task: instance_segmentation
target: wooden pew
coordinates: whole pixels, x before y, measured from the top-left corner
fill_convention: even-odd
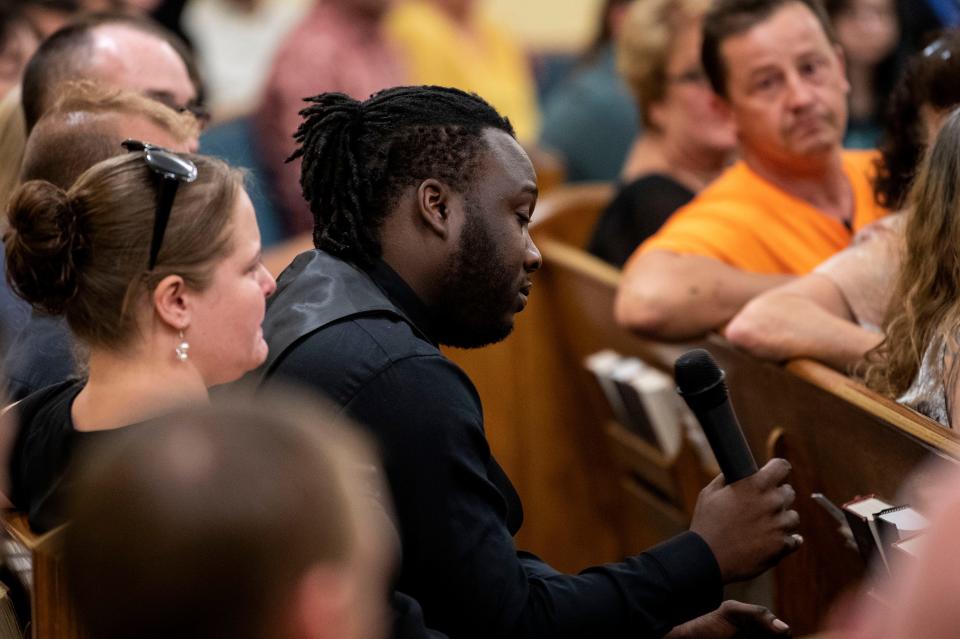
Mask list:
[[[14,511],[5,511],[3,515],[3,527],[11,539],[23,547],[32,559],[32,583],[30,588],[31,630],[32,639],[80,639],[84,636],[80,631],[75,611],[67,594],[67,585],[62,563],[62,527],[41,535],[36,535],[31,531],[25,515]]]
[[[589,186],[563,191],[563,197],[545,204],[533,233],[546,263],[537,278],[528,312],[518,319],[515,335],[500,346],[495,358],[481,361],[472,352],[459,360],[477,383],[488,415],[487,425],[493,447],[518,486],[529,515],[520,542],[567,571],[635,552],[684,525],[684,493],[689,491],[678,476],[674,518],[662,516],[671,499],[657,491],[631,481],[615,462],[631,444],[605,428],[611,417],[595,384],[581,367],[584,356],[606,347],[640,358],[670,373],[677,355],[694,346],[708,347],[727,372],[731,397],[758,462],[774,455],[788,457],[795,467],[790,480],[797,491],[805,546],[775,570],[776,610],[801,634],[816,631],[837,594],[855,584],[864,571],[860,556],[844,547],[832,519],[809,499],[811,492],[821,492],[839,504],[859,494],[876,493],[892,500],[905,476],[931,454],[953,459],[960,457],[960,439],[926,419],[875,395],[853,381],[812,361],[793,361],[785,367],[757,361],[715,336],[691,344],[664,344],[645,341],[615,325],[611,308],[620,272],[581,250],[610,187]],[[517,397],[510,389],[526,387]]]

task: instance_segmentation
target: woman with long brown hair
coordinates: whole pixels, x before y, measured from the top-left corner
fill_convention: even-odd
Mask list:
[[[960,388],[958,384],[960,345],[960,219],[960,108],[950,114],[922,164],[910,195],[911,210],[907,217],[903,259],[889,307],[883,323],[885,338],[868,356],[867,384],[876,391],[907,405],[948,427],[960,422]]]

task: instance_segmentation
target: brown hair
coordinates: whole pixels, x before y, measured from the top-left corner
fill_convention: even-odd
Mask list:
[[[960,327],[960,231],[960,108],[951,113],[923,162],[910,194],[905,236],[905,252],[889,308],[883,323],[885,340],[867,355],[866,383],[873,389],[891,398],[897,398],[910,387],[917,375],[926,350],[936,337],[954,334]]]
[[[237,396],[216,406],[186,411],[119,434],[79,463],[70,524],[64,534],[64,558],[68,582],[87,636],[108,639],[135,637],[146,639],[221,637],[260,639],[281,635],[291,596],[301,578],[315,565],[347,566],[362,534],[371,534],[372,521],[360,511],[375,504],[358,502],[376,488],[377,474],[365,442],[333,423],[333,412],[324,405]]]
[[[877,171],[874,186],[877,202],[889,210],[897,210],[903,207],[926,147],[928,135],[921,109],[926,106],[939,112],[946,111],[960,104],[960,54],[960,30],[951,29],[945,31],[932,43],[909,59],[890,96],[883,135],[879,148],[882,156],[876,161]]]
[[[618,68],[626,83],[633,93],[640,107],[640,115],[645,127],[655,130],[655,125],[650,119],[650,107],[665,97],[668,82],[667,73],[668,60],[679,28],[687,21],[701,17],[709,6],[711,0],[643,0],[632,5],[628,11],[618,44]]]
[[[23,182],[36,179],[46,180],[63,189],[68,189],[84,171],[99,162],[124,152],[120,144],[125,139],[124,128],[128,119],[139,117],[153,122],[182,144],[199,134],[199,126],[195,118],[187,113],[179,113],[168,107],[133,91],[108,88],[89,81],[67,83],[56,105],[39,120],[30,134],[23,157],[20,177]]]
[[[724,41],[747,31],[766,20],[773,14],[789,4],[800,4],[807,7],[816,17],[829,41],[836,44],[838,40],[829,17],[820,0],[715,0],[705,17],[701,60],[706,74],[714,91],[721,96],[726,96],[726,69],[720,49]]]
[[[202,291],[209,283],[214,262],[231,251],[230,231],[235,200],[242,187],[242,173],[219,160],[205,156],[187,155],[199,168],[196,182],[180,185],[155,269],[146,271],[155,210],[159,177],[147,166],[141,153],[128,153],[103,161],[83,173],[68,192],[46,181],[33,180],[22,185],[13,195],[8,212],[10,228],[4,235],[7,258],[7,277],[14,291],[42,312],[64,315],[74,334],[87,344],[116,349],[124,347],[138,331],[137,313],[131,312],[163,278],[173,274],[181,275],[189,286]]]

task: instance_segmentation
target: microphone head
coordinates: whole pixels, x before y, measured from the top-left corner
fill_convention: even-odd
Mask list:
[[[724,374],[710,353],[706,349],[699,348],[688,351],[680,356],[675,363],[675,380],[681,391],[685,393],[695,393],[707,389],[723,379]]]
[[[725,382],[725,375],[709,352],[704,349],[693,349],[681,355],[675,362],[675,380],[678,387],[678,391],[689,403],[691,399],[698,397],[709,404],[720,403],[726,399],[727,393]]]

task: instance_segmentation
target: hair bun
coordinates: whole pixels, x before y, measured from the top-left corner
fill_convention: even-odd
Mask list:
[[[79,228],[79,219],[75,204],[63,190],[48,182],[36,180],[25,183],[13,194],[8,209],[9,228],[4,236],[7,265],[7,279],[14,291],[38,310],[55,315],[63,314],[71,299],[77,294],[82,264],[89,246]]]

